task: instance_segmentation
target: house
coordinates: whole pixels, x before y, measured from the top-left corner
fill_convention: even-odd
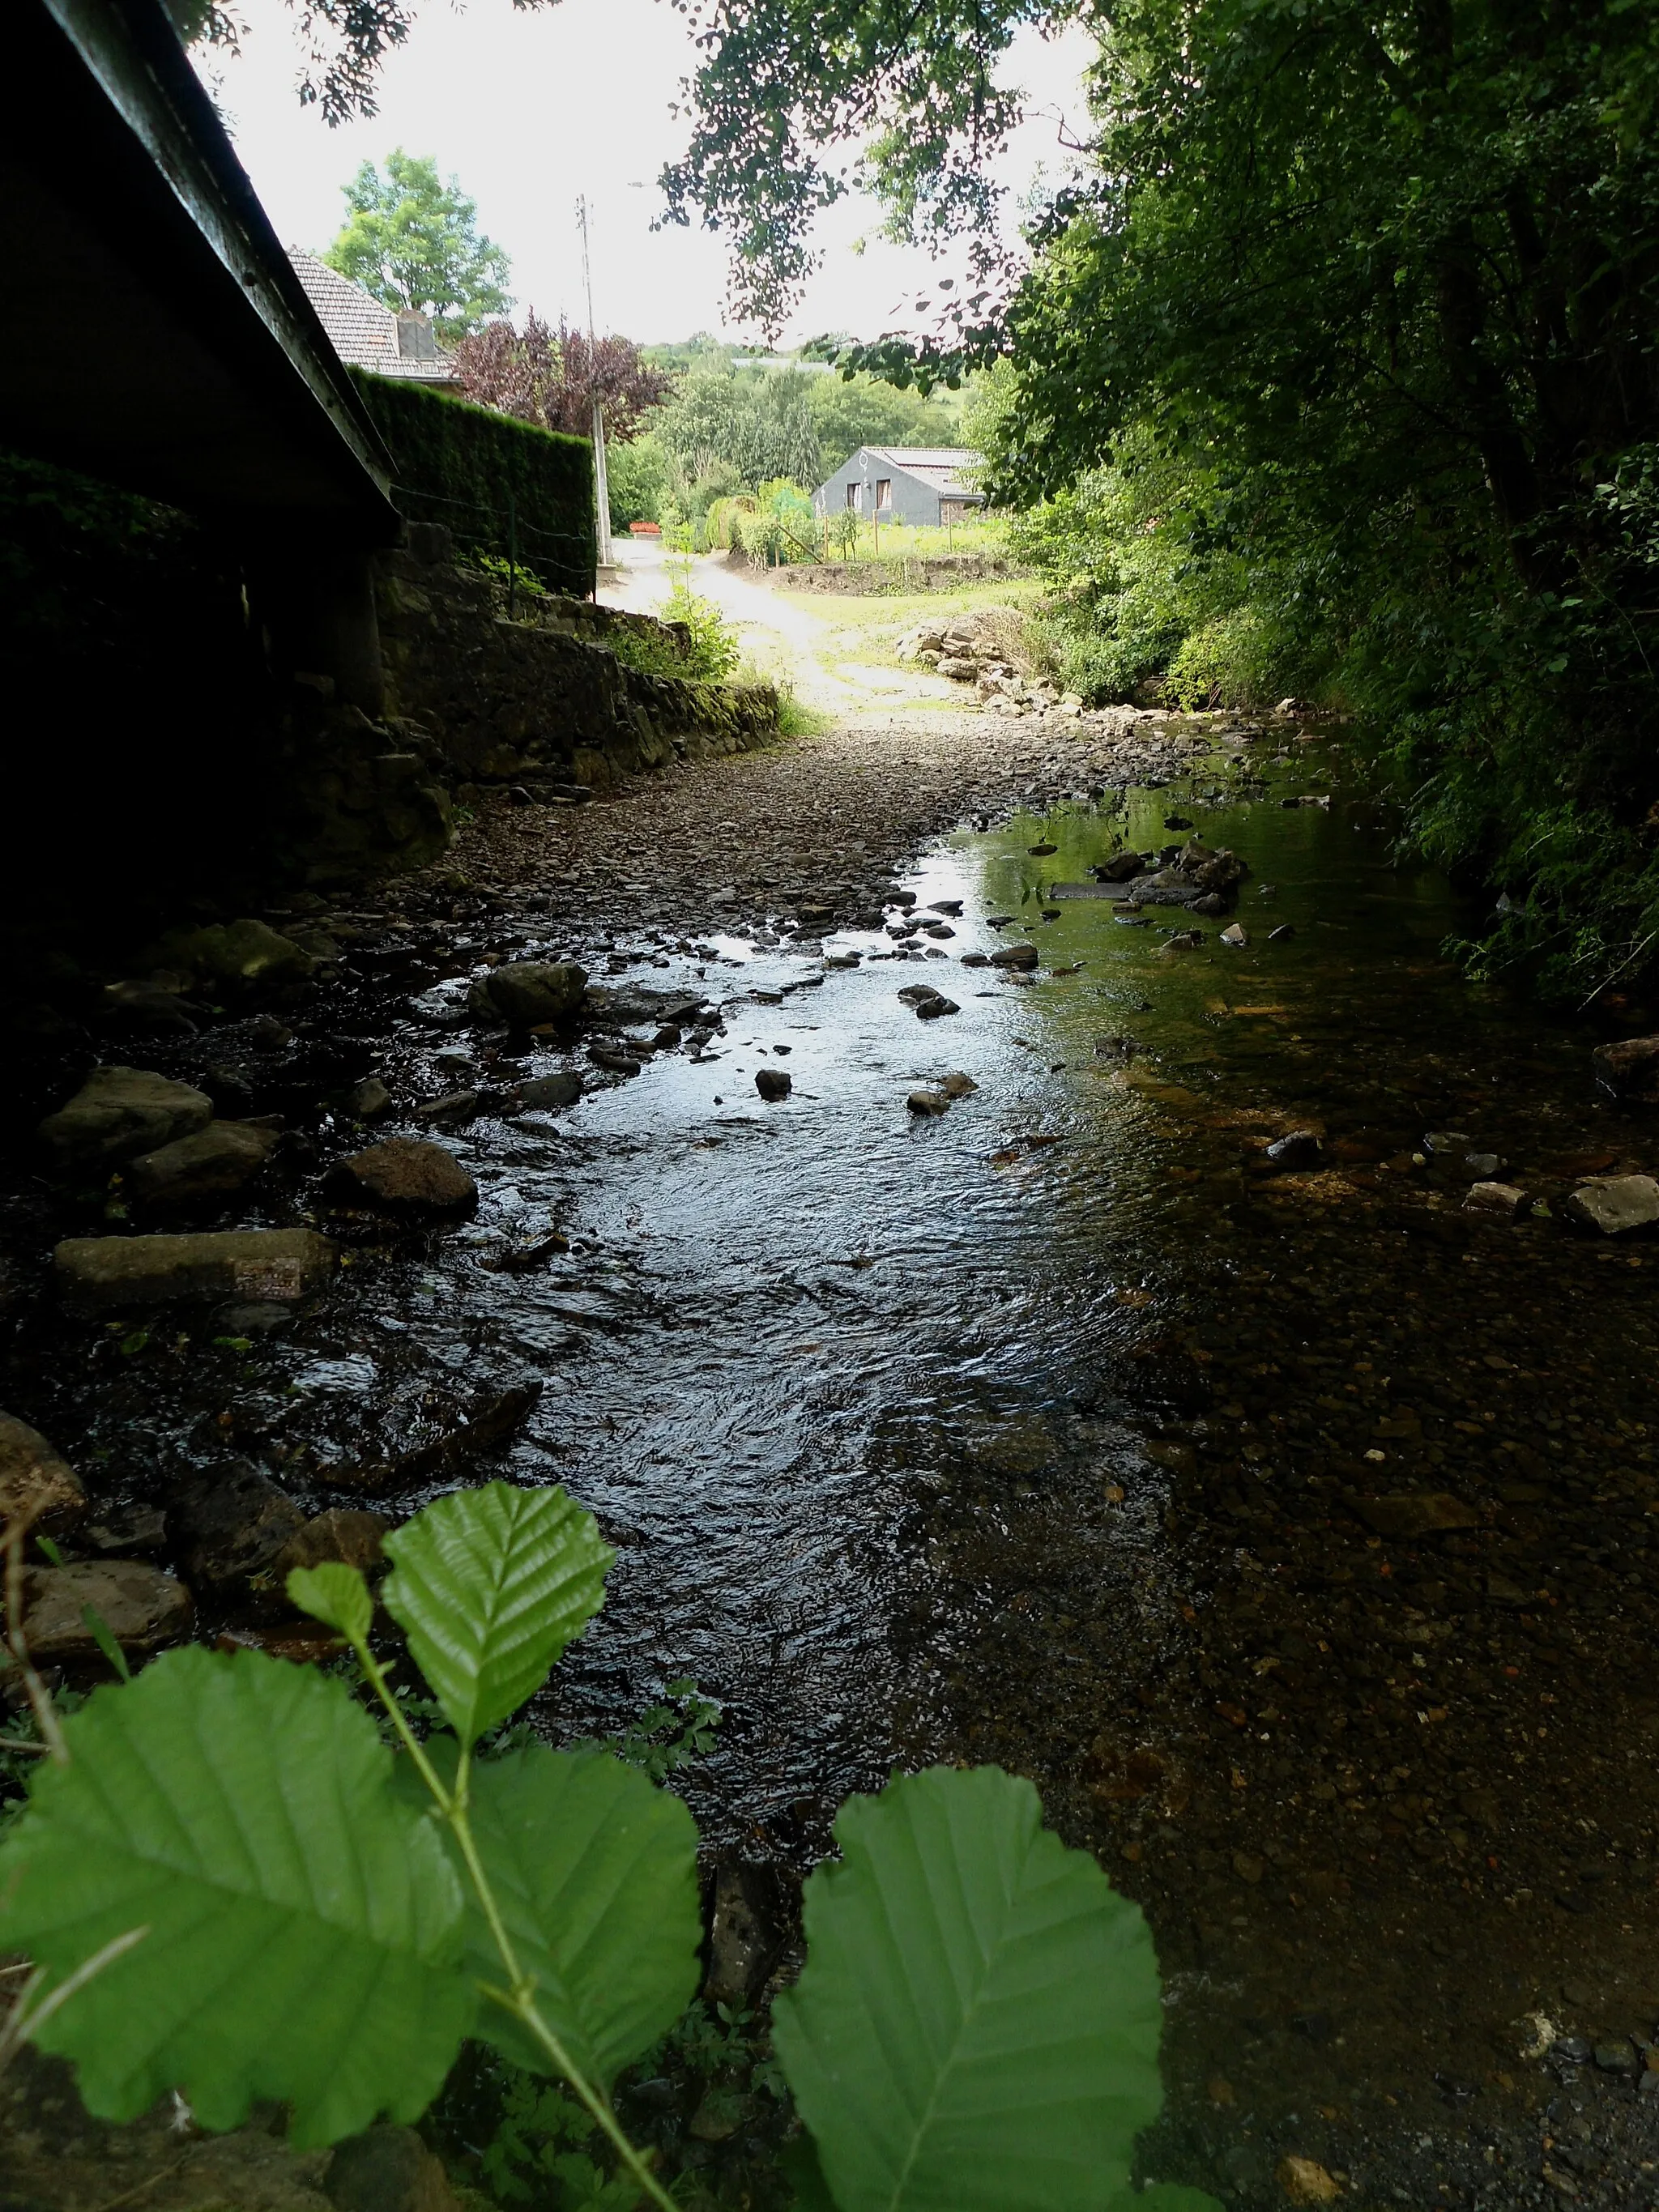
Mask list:
[[[849,510],[863,520],[929,526],[960,521],[983,505],[983,495],[963,481],[963,471],[977,467],[981,456],[968,448],[889,447],[862,447],[813,495],[814,513],[825,519]]]
[[[437,346],[428,316],[421,312],[390,310],[359,286],[304,250],[290,247],[288,257],[339,357],[345,364],[388,377],[442,384],[456,381],[451,358]]]

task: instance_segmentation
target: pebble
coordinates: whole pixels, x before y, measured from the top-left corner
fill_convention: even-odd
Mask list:
[[[950,1100],[940,1091],[917,1090],[909,1093],[907,1099],[908,1110],[920,1117],[943,1115],[948,1109]]]
[[[1241,923],[1235,923],[1219,933],[1219,942],[1235,949],[1248,947],[1250,942],[1249,933]]]
[[[946,1074],[939,1087],[947,1098],[955,1099],[975,1093],[979,1087],[973,1079],[962,1071],[954,1071]]]
[[[323,1287],[337,1263],[336,1248],[328,1239],[307,1229],[264,1229],[180,1234],[72,1238],[57,1245],[52,1266],[57,1287],[69,1304],[82,1310],[155,1304],[193,1298],[292,1303]]]
[[[1294,2205],[1316,2206],[1335,2203],[1342,2194],[1340,2185],[1323,2166],[1314,2160],[1297,2154],[1288,2154],[1281,2159],[1275,2171],[1275,2178],[1288,2200]]]
[[[478,1190],[471,1175],[446,1147],[430,1140],[393,1137],[348,1157],[338,1164],[334,1179],[345,1195],[393,1210],[435,1213],[458,1212],[476,1203]]]
[[[1463,1211],[1494,1215],[1501,1218],[1513,1219],[1528,1206],[1529,1202],[1525,1194],[1516,1187],[1492,1180],[1481,1180],[1472,1185],[1463,1201]]]

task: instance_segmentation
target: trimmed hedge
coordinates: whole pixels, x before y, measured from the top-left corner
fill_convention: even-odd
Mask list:
[[[554,433],[465,401],[432,386],[389,379],[354,368],[350,372],[360,396],[395,459],[394,502],[406,520],[443,523],[458,538],[505,558],[509,551],[508,500],[513,501],[518,561],[551,591],[587,597],[593,589],[596,556],[594,484],[591,447],[586,440]]]

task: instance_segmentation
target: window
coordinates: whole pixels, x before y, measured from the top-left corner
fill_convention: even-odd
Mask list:
[[[859,509],[860,487],[857,483],[850,482],[846,485],[846,505],[848,509],[855,512]]]
[[[892,483],[890,479],[877,479],[875,486],[877,512],[890,511],[892,505]]]

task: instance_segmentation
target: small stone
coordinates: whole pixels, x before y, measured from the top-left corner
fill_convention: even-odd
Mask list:
[[[1627,2040],[1599,2044],[1593,2048],[1593,2058],[1596,2068],[1605,2072],[1633,2076],[1641,2069],[1641,2063],[1632,2045]]]
[[[962,1071],[955,1071],[947,1074],[943,1079],[939,1088],[947,1098],[955,1099],[973,1094],[979,1087],[973,1079]]]
[[[909,1111],[919,1117],[943,1115],[948,1109],[950,1100],[940,1091],[918,1090],[908,1094],[907,1103]]]
[[[213,1103],[203,1091],[149,1071],[119,1066],[96,1068],[74,1097],[40,1125],[40,1136],[51,1152],[58,1173],[108,1170],[130,1158],[204,1129],[213,1117]]]
[[[1247,947],[1250,941],[1248,933],[1243,924],[1236,922],[1219,933],[1219,942],[1235,949]]]
[[[1591,1055],[1596,1081],[1616,1097],[1659,1103],[1659,1036],[1623,1040],[1597,1048]]]
[[[177,1492],[169,1513],[169,1531],[181,1553],[181,1565],[192,1583],[223,1586],[244,1582],[270,1568],[306,1523],[303,1510],[270,1478],[247,1461],[234,1461],[191,1479]]]
[[[470,1206],[477,1201],[477,1189],[472,1176],[446,1147],[429,1140],[393,1137],[344,1158],[335,1170],[335,1182],[349,1196],[394,1210],[429,1212],[454,1212]]]
[[[145,1654],[183,1638],[191,1628],[193,1610],[190,1590],[173,1577],[137,1561],[106,1561],[28,1571],[25,1577],[25,1632],[31,1656],[44,1660],[91,1656],[99,1647],[83,1616],[88,1607],[97,1613],[123,1650]]]
[[[340,2142],[332,2153],[322,2183],[323,2191],[340,2212],[459,2212],[459,2205],[440,2160],[412,2129],[380,2123],[360,2135]]]
[[[366,1571],[382,1564],[382,1539],[392,1523],[382,1515],[365,1510],[331,1508],[311,1518],[294,1534],[276,1559],[273,1571],[279,1582],[295,1568],[311,1568],[323,1564],[339,1563]]]
[[[1502,1164],[1498,1155],[1487,1152],[1470,1152],[1465,1155],[1463,1164],[1467,1172],[1477,1181],[1486,1181],[1494,1177]]]
[[[1266,1870],[1266,1862],[1259,1856],[1243,1851],[1237,1851],[1233,1854],[1232,1863],[1234,1872],[1243,1881],[1253,1886],[1261,1883]]]
[[[125,1178],[135,1200],[149,1212],[183,1210],[234,1194],[264,1167],[281,1139],[278,1129],[255,1124],[217,1121],[206,1128],[138,1157],[125,1168]]]
[[[1267,1146],[1266,1157],[1277,1169],[1291,1171],[1316,1169],[1323,1164],[1323,1151],[1321,1140],[1316,1133],[1309,1131],[1291,1132]]]
[[[935,994],[916,1004],[915,1011],[918,1019],[929,1021],[960,1012],[959,1003],[940,994]]]
[[[793,1089],[792,1076],[786,1071],[770,1068],[763,1068],[757,1072],[755,1078],[756,1089],[761,1098],[769,1103],[776,1103],[788,1097]]]
[[[1058,848],[1054,842],[1042,842],[1033,845],[1027,848],[1030,854],[1038,857],[1047,857],[1056,852]]]
[[[1513,1219],[1528,1206],[1529,1202],[1525,1194],[1515,1187],[1495,1181],[1478,1181],[1472,1185],[1463,1201],[1463,1211],[1495,1216],[1500,1218]]]
[[[1564,1201],[1562,1211],[1578,1225],[1609,1236],[1626,1233],[1659,1221],[1659,1182],[1650,1176],[1633,1175],[1622,1176],[1595,1176],[1580,1186]]]
[[[1018,943],[998,947],[989,957],[990,964],[999,968],[1027,971],[1034,970],[1038,966],[1040,956],[1036,947],[1029,944]]]
[[[167,1540],[167,1516],[160,1506],[137,1504],[107,1512],[96,1522],[77,1530],[77,1543],[108,1558],[161,1550]]]
[[[477,1089],[466,1089],[445,1094],[421,1103],[413,1110],[416,1121],[459,1127],[477,1117],[482,1107],[482,1095]]]
[[[941,995],[934,986],[924,984],[918,984],[902,988],[896,994],[900,1001],[915,1008],[927,1001]]]
[[[597,1067],[629,1078],[637,1077],[641,1073],[643,1063],[641,1060],[632,1054],[617,1048],[593,1044],[588,1048],[589,1059]]]
[[[575,1104],[583,1094],[580,1077],[574,1073],[556,1073],[530,1079],[520,1087],[518,1094],[520,1105],[526,1109],[548,1111],[562,1110]]]
[[[307,1229],[243,1231],[68,1239],[58,1244],[53,1255],[53,1279],[68,1302],[83,1310],[155,1304],[193,1298],[293,1303],[320,1289],[335,1268],[337,1255],[331,1242]]]
[[[467,1002],[471,1012],[483,1018],[503,1019],[514,1027],[529,1028],[568,1021],[577,1012],[587,991],[587,973],[574,963],[520,962],[503,964],[474,983]]]
[[[40,1432],[17,1418],[0,1413],[0,1526],[13,1521],[50,1532],[77,1522],[85,1510],[84,1492],[72,1469]]]
[[[1274,2174],[1287,2199],[1292,2203],[1307,2207],[1335,2203],[1342,2194],[1340,2185],[1324,2166],[1312,2159],[1289,2154],[1280,2160]]]
[[[1462,1500],[1448,1493],[1408,1492],[1371,1498],[1356,1498],[1348,1501],[1356,1516],[1376,1534],[1393,1540],[1407,1540],[1421,1535],[1480,1528],[1480,1516]]]
[[[347,1110],[358,1121],[369,1121],[380,1118],[391,1109],[393,1094],[380,1077],[369,1076],[355,1085],[346,1099]]]

